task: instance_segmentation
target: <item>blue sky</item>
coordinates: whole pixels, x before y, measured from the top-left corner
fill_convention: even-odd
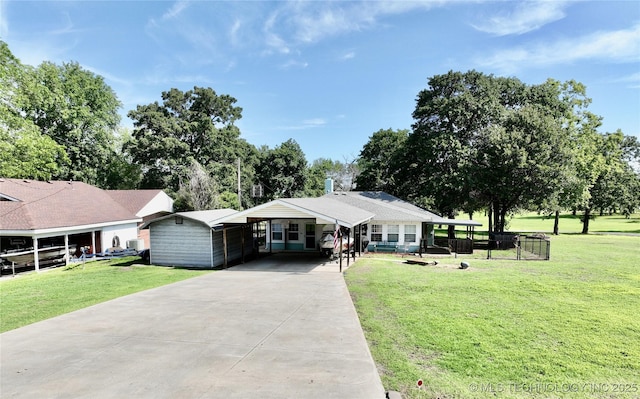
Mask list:
[[[562,81],[574,79],[587,85],[587,95],[593,99],[590,110],[604,118],[601,132],[623,129],[624,134],[640,136],[640,1],[461,1],[275,1],[0,1],[0,37],[24,64],[37,65],[45,60],[58,63],[74,61],[105,78],[123,104],[123,126],[132,127],[125,114],[137,105],[160,101],[161,92],[175,87],[185,91],[195,86],[211,87],[219,94],[228,94],[236,98],[244,113],[238,124],[243,137],[253,145],[274,147],[292,137],[299,143],[309,162],[321,157],[343,161],[355,158],[373,133],[380,129],[410,129],[417,92],[427,87],[427,78],[450,70],[465,71],[472,69],[501,76],[514,76],[531,85],[552,78]]]

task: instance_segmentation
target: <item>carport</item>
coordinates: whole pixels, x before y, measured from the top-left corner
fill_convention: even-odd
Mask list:
[[[233,225],[253,225],[252,230],[256,233],[254,238],[257,245],[270,253],[277,252],[293,252],[312,253],[317,250],[317,242],[323,231],[331,230],[333,232],[340,228],[341,233],[346,234],[346,239],[354,238],[356,251],[360,253],[362,236],[362,225],[367,223],[376,215],[372,213],[327,197],[317,198],[287,198],[277,199],[269,202],[218,220],[218,222],[226,226]],[[340,270],[342,267],[342,257],[340,257]],[[347,257],[347,266],[350,258]]]

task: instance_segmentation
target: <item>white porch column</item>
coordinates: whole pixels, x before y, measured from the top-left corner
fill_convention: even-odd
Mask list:
[[[33,237],[34,255],[34,260],[35,268],[36,272],[39,272],[39,263],[38,244],[38,239],[37,237]]]
[[[95,254],[97,253],[96,248],[95,241],[95,231],[92,231],[91,235],[92,241],[92,248],[93,254]]]
[[[65,234],[64,236],[65,248],[65,265],[68,266],[69,264],[70,257],[69,248],[69,238],[68,234]]]

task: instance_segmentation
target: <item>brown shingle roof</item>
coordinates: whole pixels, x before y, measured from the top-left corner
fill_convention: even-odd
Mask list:
[[[93,186],[80,182],[53,181],[49,182],[15,179],[0,179],[0,197],[19,200],[15,201],[0,200],[0,230],[36,230],[91,225],[103,223],[139,220],[134,213],[128,210],[117,202],[105,191]]]

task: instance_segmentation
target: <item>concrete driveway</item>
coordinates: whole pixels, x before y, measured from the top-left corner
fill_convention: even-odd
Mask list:
[[[274,255],[261,260],[117,299],[5,333],[0,335],[0,397],[5,398],[333,398],[384,398],[384,390],[364,337],[344,280],[335,262],[323,264],[319,259],[303,259]]]

